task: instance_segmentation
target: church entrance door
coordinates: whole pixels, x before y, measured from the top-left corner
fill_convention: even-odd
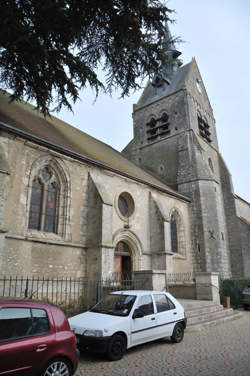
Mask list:
[[[115,248],[114,261],[114,272],[118,279],[123,280],[131,280],[132,276],[131,274],[132,272],[132,267],[131,252],[129,247],[126,242],[121,241],[119,242],[118,242]]]

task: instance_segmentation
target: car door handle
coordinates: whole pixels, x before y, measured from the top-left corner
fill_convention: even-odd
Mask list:
[[[173,312],[174,315],[178,314],[176,313],[178,312]]]
[[[36,352],[40,352],[46,350],[47,348],[47,344],[41,344],[43,345],[39,345],[36,349]]]
[[[151,320],[155,320],[155,316],[154,318],[151,318]]]

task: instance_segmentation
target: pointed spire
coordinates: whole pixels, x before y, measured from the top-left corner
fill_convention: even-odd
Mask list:
[[[181,54],[181,52],[176,49],[175,46],[174,41],[169,29],[168,22],[166,22],[165,25],[165,29],[163,42],[164,50],[165,53],[168,57],[170,61],[171,62],[166,65],[168,66],[162,66],[161,69],[162,73],[161,74],[157,73],[154,78],[152,82],[152,85],[156,87],[160,87],[164,85],[164,82],[168,84],[169,84],[173,75],[177,68],[178,67],[182,64],[180,60],[178,58]]]
[[[181,54],[181,52],[176,49],[175,46],[174,41],[169,28],[167,20],[165,23],[165,30],[163,44],[165,44],[165,51],[168,56],[173,59],[177,59]]]

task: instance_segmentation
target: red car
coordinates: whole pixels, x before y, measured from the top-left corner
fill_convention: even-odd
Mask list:
[[[74,334],[70,329],[68,321],[63,312],[57,307],[51,304],[33,300],[13,298],[0,298],[0,375],[50,376],[55,375],[60,376],[70,376],[74,374],[78,363],[78,351],[76,347],[76,339]]]

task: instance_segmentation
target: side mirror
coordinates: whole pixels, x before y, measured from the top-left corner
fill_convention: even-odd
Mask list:
[[[132,317],[133,319],[140,318],[144,317],[144,315],[142,311],[138,308],[139,309],[135,309],[135,310]]]

